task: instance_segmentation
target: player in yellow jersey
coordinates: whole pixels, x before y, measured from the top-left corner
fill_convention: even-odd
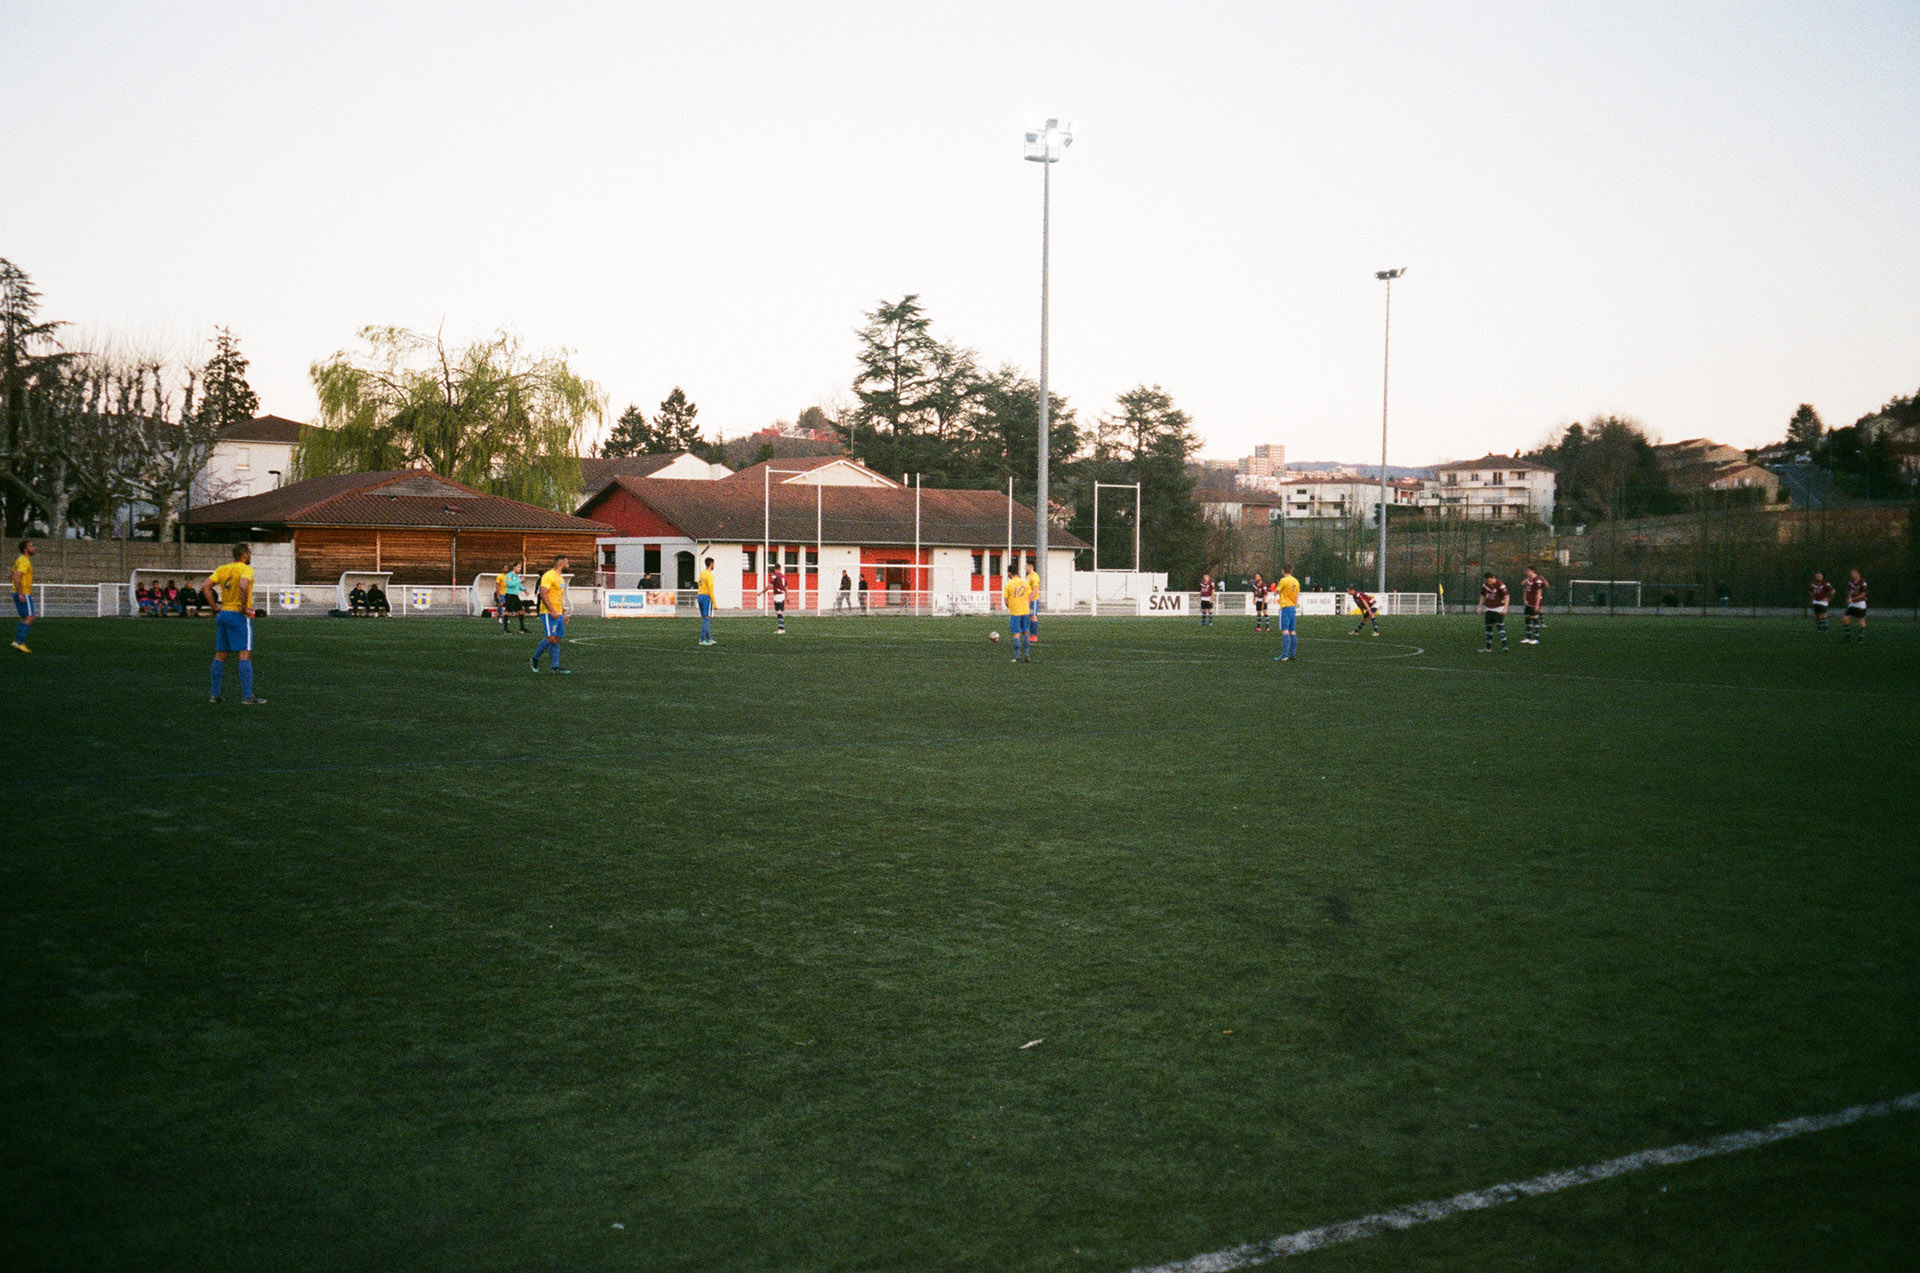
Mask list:
[[[711,637],[711,620],[715,602],[714,558],[706,557],[702,571],[697,576],[697,603],[701,619],[699,645],[710,646],[717,644]]]
[[[1030,644],[1038,642],[1037,622],[1041,599],[1041,581],[1032,557],[1028,562],[1025,577],[1029,587],[1028,639]]]
[[[567,588],[565,574],[569,561],[568,556],[560,555],[554,559],[553,565],[541,575],[537,585],[537,604],[543,623],[543,637],[530,658],[530,669],[538,673],[541,655],[549,651],[552,672],[569,675],[571,670],[561,667],[561,643],[565,636],[566,622]]]
[[[1009,616],[1009,629],[1015,645],[1014,662],[1031,661],[1029,639],[1030,631],[1032,590],[1026,578],[1016,573],[1010,573],[1004,582],[1003,593]]]
[[[11,648],[23,653],[31,653],[27,644],[33,621],[33,567],[32,560],[36,547],[24,539],[19,545],[20,550],[10,572],[12,594],[18,620]]]
[[[1279,628],[1281,635],[1281,654],[1276,657],[1276,661],[1291,661],[1295,656],[1297,649],[1297,618],[1299,597],[1301,589],[1300,581],[1293,575],[1291,564],[1283,565],[1283,572],[1273,589],[1279,612]]]
[[[261,706],[266,701],[254,694],[251,652],[251,620],[253,612],[254,573],[250,564],[250,547],[245,544],[237,544],[232,549],[233,560],[215,570],[199,590],[211,600],[217,596],[219,609],[216,619],[216,647],[210,673],[210,702],[221,703],[224,666],[230,652],[238,656],[243,705]]]

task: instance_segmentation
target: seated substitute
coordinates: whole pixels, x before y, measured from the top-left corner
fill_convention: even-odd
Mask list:
[[[379,584],[375,583],[369,589],[367,595],[367,604],[369,613],[376,615],[390,615],[391,611],[387,596]]]
[[[357,583],[348,595],[349,614],[355,617],[364,617],[367,612],[368,598],[366,590]]]

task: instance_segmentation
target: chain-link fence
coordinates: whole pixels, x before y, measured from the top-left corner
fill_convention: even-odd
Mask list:
[[[1684,513],[1551,528],[1538,522],[1453,519],[1389,522],[1387,560],[1388,587],[1396,590],[1443,593],[1451,610],[1474,608],[1483,572],[1492,570],[1513,587],[1529,565],[1551,580],[1553,604],[1612,610],[1756,613],[1805,609],[1812,573],[1821,571],[1844,594],[1849,570],[1860,569],[1874,610],[1920,612],[1920,504],[1866,503],[1801,510],[1761,507],[1739,492],[1709,492]],[[1212,541],[1215,569],[1235,587],[1258,571],[1271,581],[1287,562],[1308,589],[1357,585],[1371,590],[1377,575],[1377,526],[1367,519],[1327,519],[1278,522],[1262,527],[1214,527]]]

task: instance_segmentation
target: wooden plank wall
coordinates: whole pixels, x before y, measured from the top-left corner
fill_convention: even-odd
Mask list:
[[[457,545],[452,530],[381,530],[346,528],[305,528],[296,533],[296,578],[302,584],[332,583],[344,572],[358,570],[391,570],[394,584],[468,584],[476,574],[499,570],[504,565],[526,561],[529,566],[545,566],[560,552],[572,557],[577,571],[592,572],[597,543],[594,535],[569,532],[459,531]]]

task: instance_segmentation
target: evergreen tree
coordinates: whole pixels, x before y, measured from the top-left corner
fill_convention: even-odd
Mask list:
[[[215,329],[215,352],[203,370],[202,411],[217,430],[250,420],[258,414],[260,401],[245,377],[250,361],[240,352],[238,342],[229,329],[223,327]]]
[[[675,386],[667,397],[661,403],[653,425],[655,449],[660,452],[677,452],[691,449],[700,444],[702,439],[695,421],[698,414],[698,406],[688,400],[681,387]]]
[[[1786,440],[1788,444],[1809,452],[1820,443],[1825,429],[1815,408],[1811,404],[1801,403],[1788,422]]]
[[[614,428],[601,449],[601,455],[609,457],[627,457],[651,453],[653,445],[653,426],[645,414],[635,404],[630,404],[619,417]]]

